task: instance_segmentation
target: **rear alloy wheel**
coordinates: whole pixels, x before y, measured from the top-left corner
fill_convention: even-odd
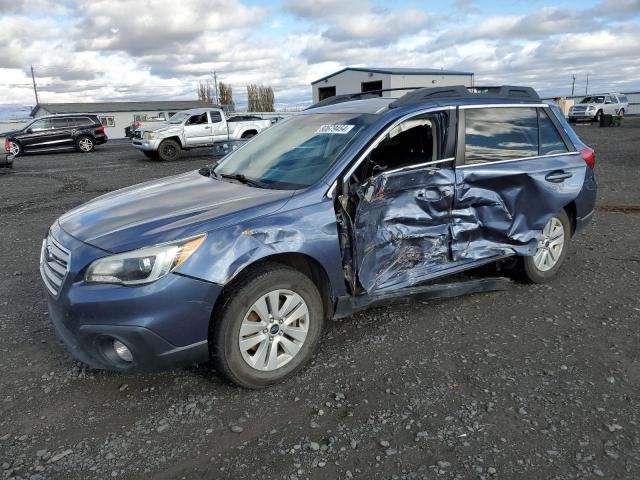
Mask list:
[[[173,140],[164,140],[160,145],[158,149],[158,156],[160,160],[166,161],[170,161],[175,160],[179,157],[181,148],[177,142]]]
[[[538,242],[538,247],[534,256],[528,257],[524,257],[524,273],[527,279],[534,283],[543,283],[549,280],[555,276],[563,263],[566,256],[570,240],[571,228],[569,219],[565,211],[562,210],[549,219],[543,230]]]
[[[88,153],[94,150],[95,144],[94,140],[88,136],[80,136],[76,141],[76,146],[77,150],[83,153]]]
[[[220,311],[215,313],[210,334],[210,350],[216,370],[237,385],[247,388],[263,388],[279,382],[292,375],[309,360],[320,338],[324,317],[323,302],[316,286],[306,275],[283,265],[272,264],[255,270],[243,276],[244,280],[227,292]]]
[[[17,156],[21,154],[21,148],[19,144],[15,142],[11,141],[9,143],[9,151],[10,155],[15,156]]]

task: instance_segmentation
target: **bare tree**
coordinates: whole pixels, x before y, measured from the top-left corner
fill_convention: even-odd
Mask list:
[[[262,112],[271,112],[275,111],[275,100],[272,87],[268,86],[260,86],[253,84],[247,86],[248,108],[249,111]]]
[[[199,82],[197,89],[198,100],[208,103],[213,104],[214,102],[214,98],[213,91],[212,87],[210,83]]]
[[[235,111],[235,104],[234,104],[232,88],[230,85],[221,82],[219,83],[220,105],[230,111]]]

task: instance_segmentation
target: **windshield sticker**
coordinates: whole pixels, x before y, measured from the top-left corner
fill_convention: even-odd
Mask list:
[[[331,125],[323,125],[314,133],[319,134],[346,134],[353,129],[354,125],[340,124],[335,124]]]

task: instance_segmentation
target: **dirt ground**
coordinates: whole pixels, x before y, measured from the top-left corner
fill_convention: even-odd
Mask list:
[[[286,383],[264,391],[247,391],[227,385],[206,365],[151,375],[125,375],[88,369],[70,358],[50,327],[37,266],[41,241],[51,223],[66,210],[105,192],[150,179],[198,168],[211,159],[205,150],[171,163],[150,162],[126,143],[112,142],[87,155],[72,153],[25,156],[16,160],[12,173],[0,170],[0,479],[212,478],[559,479],[589,478],[640,479],[640,119],[628,119],[624,128],[576,127],[578,134],[598,152],[599,206],[591,227],[573,241],[563,272],[549,285],[532,286],[516,283],[511,290],[377,309],[327,325],[320,349],[308,369]]]

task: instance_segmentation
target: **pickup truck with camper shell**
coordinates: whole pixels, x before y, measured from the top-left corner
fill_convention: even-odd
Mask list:
[[[133,136],[132,145],[143,152],[149,158],[163,160],[174,160],[178,158],[182,150],[213,146],[217,144],[242,140],[247,140],[274,124],[270,119],[256,119],[244,120],[241,116],[227,118],[223,110],[216,108],[199,108],[179,112],[175,114],[165,122],[136,129]]]
[[[263,388],[288,378],[307,364],[320,341],[324,322],[376,305],[461,289],[459,273],[494,263],[533,284],[552,281],[566,260],[578,263],[580,256],[566,256],[573,239],[591,220],[596,204],[595,154],[575,133],[557,107],[544,101],[529,87],[451,87],[417,89],[397,98],[355,94],[328,98],[288,119],[279,122],[216,163],[197,170],[108,193],[62,215],[51,226],[42,243],[40,270],[48,303],[50,322],[75,358],[91,366],[123,372],[156,370],[212,360],[216,371],[237,385],[249,388]],[[204,115],[208,122],[215,109],[186,114],[179,126],[195,115]]]

